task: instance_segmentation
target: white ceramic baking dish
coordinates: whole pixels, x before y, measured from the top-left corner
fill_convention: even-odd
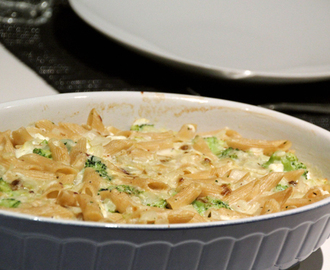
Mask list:
[[[226,269],[230,270],[269,269],[286,269],[303,260],[322,245],[329,236],[330,228],[330,198],[311,205],[290,211],[246,219],[199,224],[153,225],[131,225],[65,221],[11,213],[4,211],[0,212],[0,266],[6,269],[77,269],[81,270],[86,269],[135,269],[140,270],[149,269],[208,270]],[[136,118],[144,117],[160,126],[177,129],[184,123],[195,122],[200,130],[229,126],[248,138],[289,139],[301,160],[307,161],[317,165],[326,175],[330,175],[329,157],[330,149],[330,133],[316,126],[286,115],[251,105],[216,99],[184,95],[132,92],[96,92],[63,94],[4,103],[0,105],[0,130],[15,129],[42,118],[50,119],[55,122],[62,121],[85,123],[90,109],[95,108],[100,112],[106,124],[127,129]]]

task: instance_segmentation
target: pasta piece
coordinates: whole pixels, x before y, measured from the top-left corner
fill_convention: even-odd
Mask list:
[[[275,213],[281,211],[281,207],[277,200],[273,199],[269,199],[271,200],[266,201],[264,205],[260,214],[262,215],[266,214]]]
[[[146,210],[148,211],[141,211],[139,212],[140,214],[138,223],[141,224],[155,224],[158,218],[158,213],[156,211],[150,210]]]
[[[205,180],[210,179],[208,180],[214,181],[219,177],[218,174],[218,172],[212,168],[208,170],[199,171],[194,173],[188,174],[190,175],[186,176],[192,179],[200,180],[201,179]]]
[[[87,167],[89,168],[85,168],[83,178],[83,185],[81,191],[81,193],[86,194],[92,197],[94,197],[97,195],[98,191],[100,188],[100,182],[102,181],[100,176],[93,168]]]
[[[282,191],[279,191],[269,195],[260,196],[256,199],[261,205],[268,201],[273,200],[275,200],[279,205],[279,207],[282,207],[291,196],[293,192],[293,188],[291,187],[288,188]]]
[[[203,138],[199,136],[196,136],[194,140],[193,147],[196,150],[202,153],[208,157],[213,161],[218,160],[218,157],[214,155]]]
[[[71,185],[73,184],[76,177],[76,174],[67,174],[59,172],[55,173],[57,179],[59,183],[60,183],[64,185]]]
[[[69,165],[70,163],[70,159],[69,154],[67,148],[62,141],[55,139],[51,139],[48,141],[48,145],[52,154],[52,158],[54,161],[58,161],[64,164]]]
[[[229,203],[230,204],[234,203],[240,200],[244,200],[248,201],[252,199],[255,195],[259,194],[260,187],[259,186],[259,182],[258,180],[254,180],[226,194],[223,199]]]
[[[167,199],[167,204],[168,204],[170,208],[174,209],[174,210],[179,208],[190,204],[201,194],[202,190],[199,184],[191,183],[186,187],[184,188],[175,195]]]
[[[84,221],[98,221],[102,219],[103,217],[103,215],[98,203],[95,199],[95,198],[89,195],[85,194],[78,194],[77,196],[77,200],[82,211]]]
[[[291,198],[286,201],[287,202],[283,204],[282,209],[285,210],[292,209],[300,207],[314,203],[324,199],[330,197],[329,193],[325,195],[319,196],[311,198]]]
[[[288,150],[291,146],[292,145],[290,141],[286,140],[277,140],[273,141],[263,140],[258,140],[243,138],[239,138],[235,137],[228,140],[227,141],[228,146],[234,148],[240,149],[241,150],[246,151],[252,148],[259,148],[263,149],[265,154],[270,154],[276,151],[280,150],[284,151]]]
[[[86,145],[87,141],[86,138],[82,137],[84,138],[80,138],[77,142],[72,148],[69,154],[70,161],[70,165],[79,171],[83,169],[86,161],[87,159],[87,154],[86,156],[87,149]]]
[[[200,132],[197,132],[196,135],[198,135],[202,137],[208,137],[215,136],[219,136],[219,134],[226,134],[226,129],[215,129],[217,130],[212,130]]]
[[[133,177],[135,178],[127,177],[127,174],[126,177],[122,178],[121,179],[123,183],[128,185],[138,187],[142,189],[143,190],[151,191],[160,190],[169,190],[169,185],[163,182],[154,180],[153,179],[145,178]]]
[[[161,140],[166,139],[173,138],[173,135],[174,137],[173,131],[157,132],[145,132],[135,131],[130,134],[130,137],[136,138],[144,138],[148,140]]]
[[[180,209],[176,209],[178,210],[169,211],[167,217],[170,224],[181,223],[186,223],[191,222],[194,218],[196,214],[196,212],[190,210]]]
[[[229,187],[229,186],[225,184],[221,185],[216,184],[204,183],[199,183],[199,184],[201,188],[201,193],[198,195],[201,197],[211,196],[216,197],[222,197],[226,195],[231,193],[232,191]]]
[[[219,167],[212,168],[211,170],[213,170],[215,175],[219,177],[225,177],[230,172],[231,166],[227,164],[228,165],[222,165]]]
[[[154,180],[146,178],[135,177],[131,177],[126,174],[122,172],[122,177],[120,177],[122,183],[126,185],[134,186],[140,188],[144,190],[150,190],[148,184],[153,182]]]
[[[328,184],[323,184],[325,185],[321,185],[320,188],[325,192],[330,193],[330,185]]]
[[[272,172],[259,179],[260,181],[260,194],[262,194],[264,192],[269,191],[274,188],[276,187],[276,186],[281,180],[285,174],[286,173],[276,172]]]
[[[101,190],[100,195],[102,199],[108,198],[115,204],[116,208],[116,210],[120,213],[124,213],[126,212],[128,208],[132,208],[137,209],[136,205],[135,204],[131,199],[127,193],[121,192],[117,191],[119,190],[113,189],[109,191],[102,191]]]
[[[53,122],[47,119],[42,119],[44,120],[40,120],[36,122],[35,123],[35,127],[36,127],[47,132],[51,132],[56,126]]]
[[[168,139],[163,139],[148,141],[144,141],[135,143],[135,147],[137,147],[143,149],[147,151],[157,151],[167,149],[173,147],[173,139],[171,138],[166,138]]]
[[[287,179],[288,182],[292,181],[296,181],[305,173],[305,169],[300,169],[296,170],[285,172],[284,178]]]
[[[142,159],[148,159],[152,158],[154,154],[151,152],[143,149],[137,148],[132,148],[134,149],[130,149],[127,153],[132,159],[137,159],[135,158]]]
[[[65,207],[72,206],[78,206],[77,193],[78,195],[78,193],[71,190],[63,189],[61,189],[57,195],[56,199],[56,203],[60,205]]]
[[[123,215],[120,213],[107,213],[107,216],[103,219],[99,220],[100,222],[113,223],[120,223],[123,219]]]
[[[251,215],[242,213],[232,210],[226,208],[214,209],[215,208],[208,210],[207,216],[209,217],[210,221],[214,221],[231,220],[245,218],[251,217]]]
[[[102,135],[109,135],[109,133],[107,129],[106,129],[104,125],[101,117],[95,109],[92,109],[89,114],[87,121],[87,125],[91,128],[97,131]]]
[[[71,134],[75,134],[71,137],[78,138],[86,133],[88,130],[81,125],[73,123],[63,122],[59,122],[58,125],[59,127],[64,129],[70,131]]]
[[[176,135],[176,138],[181,139],[179,140],[186,141],[192,139],[196,136],[197,125],[195,124],[184,124],[180,129]]]
[[[149,181],[147,185],[150,191],[151,190],[155,191],[158,190],[169,190],[169,185],[163,182],[159,181],[151,181],[153,180]]]
[[[25,127],[22,127],[12,132],[12,141],[14,146],[21,145],[22,145],[26,142],[32,140],[33,138],[28,132]]]
[[[242,138],[241,134],[238,132],[229,128],[225,128],[225,135],[227,136],[227,140],[229,138]]]
[[[44,204],[44,205],[32,207],[22,208],[10,208],[10,211],[15,212],[37,216],[58,219],[66,219],[75,220],[76,218],[73,212],[68,209],[56,204]],[[4,207],[0,207],[0,209],[6,210],[8,209]]]
[[[8,132],[1,132],[0,135],[0,153],[10,153],[14,154],[15,149],[10,139],[10,131],[6,131]]]
[[[304,198],[312,198],[319,197],[323,196],[324,192],[321,187],[313,187],[308,190],[304,196]]]
[[[104,153],[108,155],[113,155],[123,150],[126,150],[130,148],[133,144],[134,143],[130,140],[113,140],[104,146]]]
[[[202,223],[209,222],[209,219],[198,214],[196,214],[186,223]]]
[[[53,183],[44,191],[43,196],[50,199],[55,199],[59,196],[58,195],[63,188],[63,184],[56,182],[57,183]]]
[[[119,131],[114,135],[118,136],[122,136],[128,138],[134,133],[133,131],[129,130],[121,130]]]
[[[63,164],[63,163],[41,156],[37,154],[27,154],[20,157],[19,160],[23,162],[20,164],[23,164],[33,166],[39,166],[35,168],[40,168],[37,170],[41,170],[54,173],[75,174],[77,174],[77,170],[71,166]]]
[[[16,168],[20,169],[33,170],[43,170],[43,168],[42,164],[32,163],[25,162],[25,161],[21,159],[17,159],[17,158],[11,155],[4,155],[0,156],[0,164],[8,170],[11,169]]]
[[[19,176],[24,176],[25,178],[32,179],[38,182],[43,183],[51,182],[52,181],[57,180],[57,177],[55,173],[47,171],[39,170],[35,170],[18,168],[14,168],[9,171],[13,174],[13,176],[12,180],[20,179],[21,177]]]

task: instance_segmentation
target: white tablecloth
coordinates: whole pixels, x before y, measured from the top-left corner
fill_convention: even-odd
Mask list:
[[[0,44],[0,102],[12,101],[12,100],[56,94],[59,93],[51,87],[33,71],[14,56],[9,52]]]

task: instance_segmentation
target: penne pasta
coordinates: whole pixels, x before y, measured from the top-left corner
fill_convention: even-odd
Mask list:
[[[285,139],[273,140],[263,140],[246,138],[238,132],[227,127],[217,127],[208,131],[198,131],[198,126],[194,123],[183,123],[177,131],[157,127],[144,118],[137,120],[128,129],[120,129],[112,125],[106,126],[98,112],[93,108],[89,113],[85,123],[60,122],[56,124],[49,119],[42,119],[19,129],[0,132],[0,209],[53,218],[61,218],[85,221],[130,224],[167,224],[213,222],[264,215],[297,208],[322,200],[330,196],[330,184],[327,178],[320,176],[318,171],[299,160],[294,151],[291,141]]]
[[[33,138],[26,129],[25,127],[22,127],[17,130],[13,131],[11,135],[12,135],[12,141],[14,146],[21,145],[22,145],[27,141],[32,140]]]
[[[239,138],[235,137],[228,140],[227,143],[229,147],[236,148],[246,151],[252,148],[262,148],[265,154],[270,154],[280,150],[284,151],[288,150],[291,146],[291,142],[286,140],[269,141],[265,140],[259,140],[244,138]]]
[[[10,153],[14,154],[15,149],[12,142],[10,138],[10,131],[6,131],[8,132],[4,132],[0,133],[0,153]]]
[[[113,189],[113,190],[101,192],[101,198],[106,199],[104,198],[108,198],[114,203],[116,211],[117,211],[120,213],[125,213],[128,208],[133,208],[135,207],[134,203],[129,196],[129,195],[123,192],[118,191],[117,189]]]
[[[175,195],[167,199],[167,203],[171,209],[177,209],[183,206],[189,205],[191,203],[201,194],[202,190],[200,185],[193,183],[188,185],[188,186],[184,188]]]
[[[60,205],[65,207],[72,206],[78,206],[78,201],[77,197],[78,193],[71,190],[63,189],[61,189],[57,195],[56,199],[56,203]]]
[[[103,216],[98,203],[92,196],[85,194],[80,194],[78,195],[77,196],[77,200],[80,207],[82,211],[84,221],[98,221],[102,219],[104,217]]]
[[[97,194],[100,188],[101,178],[101,176],[92,168],[86,168],[83,175],[81,192],[82,194],[86,194],[92,197],[96,197]]]
[[[87,126],[91,128],[92,129],[96,130],[98,132],[102,135],[108,135],[109,132],[107,130],[104,125],[101,117],[98,112],[94,109],[92,109],[89,114],[87,121]]]
[[[126,150],[130,148],[133,144],[133,142],[129,140],[113,140],[104,146],[104,148],[105,154],[109,155],[113,155],[123,150]]]
[[[48,142],[49,147],[52,155],[52,159],[55,161],[58,161],[64,164],[69,165],[70,163],[70,159],[67,147],[66,147],[62,141],[55,139],[50,139]]]
[[[188,210],[180,209],[178,210],[174,210],[169,212],[167,217],[168,217],[169,224],[170,223],[187,223],[191,222],[194,218],[196,214],[194,211]]]
[[[189,140],[195,137],[197,128],[198,127],[194,124],[184,124],[181,128],[176,135],[176,138],[184,141]]]
[[[208,215],[211,221],[231,220],[235,219],[246,218],[251,217],[251,215],[246,214],[235,211],[229,209],[223,208],[219,209],[213,209],[209,211]]]
[[[329,194],[325,194],[327,195],[318,196],[311,198],[290,198],[283,204],[282,209],[289,209],[296,208],[311,204],[312,203],[317,202],[324,199],[329,197],[330,196]]]

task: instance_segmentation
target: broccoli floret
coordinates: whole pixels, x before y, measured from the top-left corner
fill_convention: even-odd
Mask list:
[[[1,207],[14,208],[18,207],[21,202],[13,198],[4,198],[0,199],[0,205]],[[9,184],[6,182],[1,178],[0,179],[0,192],[5,193],[7,197],[8,196],[12,196],[14,194],[12,194],[13,192]]]
[[[212,153],[218,156],[219,155],[221,154],[224,149],[224,141],[218,139],[217,137],[213,136],[211,137],[204,137],[204,139],[206,142]]]
[[[222,151],[218,155],[219,158],[226,158],[237,159],[238,157],[237,153],[239,153],[237,152],[242,150],[231,148],[233,147],[230,147]]]
[[[285,185],[279,184],[275,187],[275,191],[282,191],[288,188],[288,185]]]
[[[21,202],[18,200],[11,198],[7,198],[5,199],[0,199],[0,206],[10,208],[17,208],[20,204]]]
[[[42,146],[48,145],[48,141],[45,139],[42,141],[41,141],[40,145],[44,145]]]
[[[12,190],[9,184],[2,179],[1,177],[0,180],[0,192],[7,193],[11,193],[12,191]]]
[[[132,125],[130,129],[133,131],[148,131],[153,129],[154,127],[154,125],[152,124],[134,124],[136,125]]]
[[[149,120],[144,118],[139,118],[141,119],[138,119],[132,124],[130,129],[134,131],[147,131],[154,130],[154,124],[149,123]]]
[[[86,160],[85,164],[85,168],[88,167],[90,167],[94,169],[100,176],[109,180],[111,180],[111,178],[109,175],[107,171],[107,167],[102,161],[100,158],[92,155]]]
[[[192,203],[193,207],[196,209],[199,214],[203,215],[208,209],[213,208],[219,209],[222,208],[231,209],[229,205],[221,200],[219,199],[208,196],[206,197],[200,198],[196,200]]]
[[[34,148],[33,151],[33,153],[37,154],[50,159],[52,158],[52,154],[50,150],[45,148]]]
[[[291,171],[300,169],[304,169],[305,173],[303,175],[306,179],[307,177],[307,169],[306,165],[299,161],[297,157],[292,153],[290,152],[286,153],[280,152],[274,152],[270,157],[268,161],[261,165],[266,168],[267,168],[272,164],[277,162],[281,162],[283,166],[283,170],[286,171]]]
[[[225,148],[225,142],[222,140],[221,140],[214,136],[210,137],[204,137],[204,139],[206,142],[212,153],[219,157],[220,158],[227,158],[236,159],[238,158],[237,153],[240,150],[232,148],[232,147]]]
[[[122,192],[126,193],[130,195],[134,195],[137,196],[144,192],[134,187],[127,185],[118,185],[114,187],[109,188],[111,189],[115,188],[116,189],[120,192]]]
[[[111,186],[107,188],[103,188],[98,191],[105,191],[109,190],[110,191],[115,189],[119,191],[120,192],[126,193],[126,194],[138,196],[144,192],[144,191],[128,185],[118,185],[114,186]]]
[[[167,204],[167,201],[165,199],[161,199],[157,201],[152,203],[147,204],[147,206],[162,208],[166,208]]]
[[[284,157],[286,158],[282,158],[281,161],[284,166],[284,170],[286,171],[289,171],[301,169],[307,169],[306,165],[299,161],[297,157],[292,153],[286,153],[288,154]]]

